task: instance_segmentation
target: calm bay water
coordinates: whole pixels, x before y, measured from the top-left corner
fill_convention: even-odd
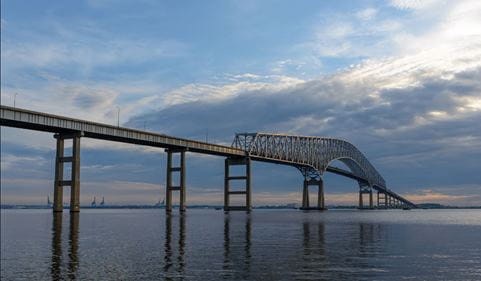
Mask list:
[[[324,212],[304,212],[296,210],[254,210],[250,215],[240,212],[225,215],[222,211],[189,209],[184,217],[176,213],[167,217],[163,210],[85,209],[76,215],[64,214],[53,215],[50,210],[1,210],[1,280],[8,280],[189,280],[477,280],[481,280],[481,210],[387,210],[383,211],[331,210]]]

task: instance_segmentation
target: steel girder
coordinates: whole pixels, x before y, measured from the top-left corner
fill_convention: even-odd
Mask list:
[[[323,137],[313,137],[277,134],[255,133],[237,133],[232,145],[233,147],[243,149],[251,156],[279,162],[283,162],[291,164],[297,167],[313,167],[321,177],[328,167],[331,161],[338,160],[347,165],[353,174],[366,180],[371,186],[375,185],[381,188],[385,189],[386,185],[385,181],[363,154],[352,144],[344,140],[335,138]]]

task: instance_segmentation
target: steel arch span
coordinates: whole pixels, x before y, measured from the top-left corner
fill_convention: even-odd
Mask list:
[[[321,177],[329,167],[329,163],[336,160],[343,162],[351,171],[356,178],[362,179],[371,186],[376,186],[382,189],[386,189],[386,182],[364,155],[352,144],[344,140],[335,138],[323,137],[313,137],[278,134],[255,133],[237,133],[232,145],[231,146],[245,150],[249,156],[261,161],[266,161],[283,163],[293,165],[299,168],[304,175],[310,174],[314,178],[316,171]]]

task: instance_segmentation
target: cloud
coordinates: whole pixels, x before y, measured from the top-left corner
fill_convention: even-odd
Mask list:
[[[91,73],[95,68],[141,64],[168,58],[174,58],[186,55],[188,48],[186,44],[173,39],[153,39],[135,40],[118,36],[112,37],[112,34],[91,26],[87,23],[76,27],[67,27],[56,22],[47,23],[50,28],[50,34],[46,37],[40,32],[20,30],[15,35],[15,30],[5,30],[6,34],[2,37],[2,70],[10,72],[34,68],[46,70],[53,70],[57,68],[65,69],[70,73],[76,70],[78,73],[85,74]]]
[[[357,12],[356,13],[356,17],[362,20],[366,21],[374,19],[378,11],[377,9],[371,8],[366,8]]]
[[[420,190],[415,193],[404,194],[405,197],[415,203],[434,203],[432,202],[453,206],[480,206],[481,202],[481,185],[471,185],[469,186],[454,186]]]
[[[438,4],[442,1],[436,0],[391,0],[391,5],[399,9],[411,9],[415,10],[424,9],[430,7],[431,7],[435,4]]]
[[[480,168],[473,155],[481,156],[477,148],[481,147],[481,95],[481,84],[479,80],[481,73],[481,36],[474,34],[452,37],[446,30],[443,20],[435,29],[418,36],[410,35],[415,47],[404,50],[400,48],[398,54],[383,58],[372,58],[338,73],[291,84],[286,87],[255,87],[251,82],[216,85],[220,98],[204,98],[202,91],[186,98],[179,97],[177,102],[148,113],[133,117],[128,124],[135,126],[144,118],[157,125],[156,129],[170,134],[201,139],[206,127],[220,142],[228,144],[234,132],[251,131],[278,132],[306,135],[323,135],[344,137],[355,143],[382,172],[388,180],[393,179],[395,187],[412,189],[424,187],[434,181],[444,180],[451,183],[457,180],[459,184],[477,183],[481,180],[476,175],[464,176]],[[347,24],[331,31],[332,38],[344,38],[352,32]],[[424,35],[437,43],[421,49]],[[451,172],[441,175],[437,172],[444,170]],[[454,166],[450,163],[463,163],[463,166]],[[226,90],[233,87],[236,93]],[[455,14],[452,9],[448,18]],[[416,181],[416,186],[407,186]],[[474,20],[471,12],[469,19]]]
[[[44,157],[38,156],[37,155],[28,157],[29,156],[20,156],[4,153],[2,153],[1,162],[1,167],[2,171],[4,171],[12,169],[18,169],[25,165],[25,163],[33,164],[35,166],[39,167],[44,165],[48,162]],[[24,168],[23,171],[25,171]]]

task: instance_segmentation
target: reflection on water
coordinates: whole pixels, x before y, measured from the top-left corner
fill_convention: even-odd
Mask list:
[[[231,273],[241,273],[241,278],[245,278],[250,275],[251,269],[251,228],[252,230],[251,221],[251,214],[246,214],[244,218],[238,217],[234,219],[239,219],[244,220],[244,225],[238,224],[236,228],[231,229],[231,220],[232,218],[230,214],[225,214],[224,221],[224,254],[223,265],[224,279],[230,279],[228,278],[239,279]]]
[[[69,250],[68,257],[69,255],[68,268],[68,276],[70,280],[75,280],[77,271],[79,264],[78,258],[78,254],[79,222],[79,212],[71,213],[70,212],[69,243]]]
[[[177,258],[173,257],[174,253],[173,240],[173,224],[172,226],[173,215],[167,214],[165,218],[165,232],[164,255],[164,263],[163,270],[166,276],[171,276],[173,271],[178,274],[173,276],[181,277],[184,275],[185,259],[185,214],[180,214],[178,218],[178,233],[175,233],[175,237],[178,241],[178,247],[176,253],[176,257]]]
[[[302,225],[302,232],[303,241],[302,245],[303,249],[303,260],[307,262],[303,263],[304,270],[309,270],[310,265],[315,261],[318,265],[322,265],[325,261],[325,256],[324,223],[312,224],[308,222],[304,222]]]
[[[64,258],[62,251],[62,227],[63,213],[53,213],[52,232],[52,246],[51,269],[51,279],[54,280],[65,280],[63,279],[75,280],[77,271],[79,265],[78,256],[79,220],[79,212],[74,213],[70,213],[69,227],[68,246],[69,246],[68,251],[67,274],[65,275],[69,278],[64,278],[64,274],[62,273],[63,263],[62,259]]]
[[[64,214],[56,212],[58,213],[53,213],[52,236],[52,249],[51,270],[52,280],[61,280],[61,270],[62,248],[62,215]]]
[[[392,211],[381,212],[334,211],[324,212],[258,211],[247,214],[241,212],[226,214],[209,210],[191,210],[183,216],[177,213],[167,216],[159,210],[93,210],[80,213],[64,214],[36,211],[18,211],[2,212],[1,229],[1,280],[21,279],[26,280],[236,280],[396,280],[410,279],[431,280],[440,275],[446,280],[481,280],[481,224],[465,225],[419,223],[421,218],[431,213]],[[446,217],[477,215],[481,217],[481,213],[455,213],[446,213]],[[78,231],[80,217],[82,217],[82,232]],[[404,216],[401,224],[397,222],[400,216]]]

